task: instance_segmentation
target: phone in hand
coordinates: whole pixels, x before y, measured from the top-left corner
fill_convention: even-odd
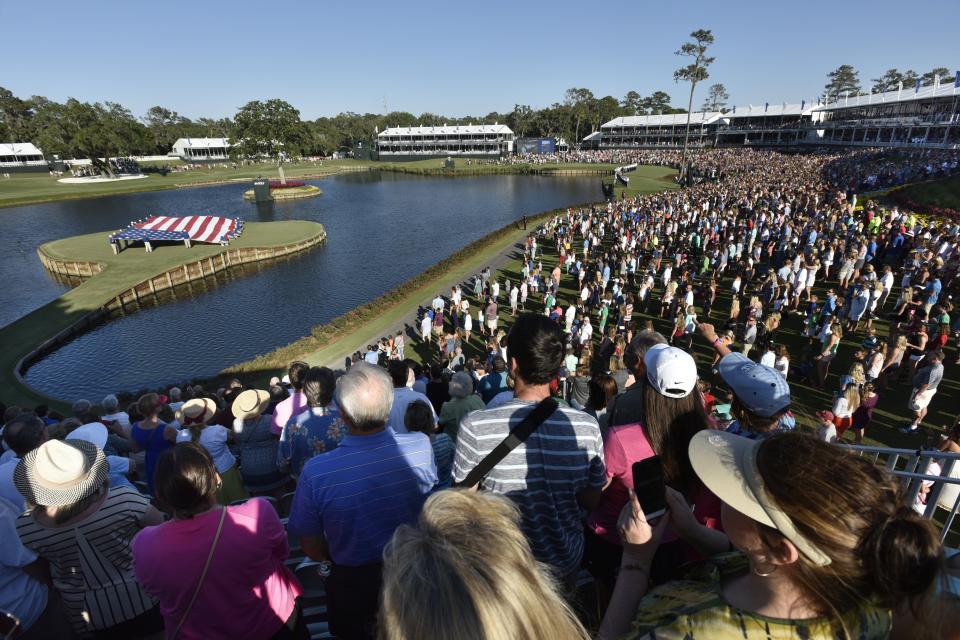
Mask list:
[[[659,456],[653,456],[636,462],[632,466],[632,470],[634,489],[641,507],[647,520],[652,520],[663,515],[666,511],[666,489],[662,463]]]

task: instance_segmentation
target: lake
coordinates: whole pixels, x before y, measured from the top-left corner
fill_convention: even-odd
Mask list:
[[[339,175],[311,182],[325,192],[317,198],[257,205],[241,199],[247,184],[235,184],[59,202],[0,209],[0,249],[6,257],[0,269],[0,325],[4,325],[60,296],[68,288],[42,269],[35,248],[44,242],[68,236],[102,231],[106,234],[146,215],[222,215],[253,221],[304,219],[320,221],[328,232],[327,243],[294,258],[232,271],[191,290],[180,289],[145,309],[101,324],[37,362],[27,371],[26,380],[34,388],[60,398],[97,400],[109,392],[158,386],[195,377],[213,376],[227,366],[255,357],[307,334],[314,325],[323,323],[383,294],[475,240],[521,216],[602,199],[599,177],[491,176],[457,178],[421,177],[385,172],[364,172]]]

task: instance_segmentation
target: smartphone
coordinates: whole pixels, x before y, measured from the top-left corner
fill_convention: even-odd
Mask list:
[[[667,509],[664,475],[660,456],[653,456],[634,463],[632,467],[634,490],[647,520],[652,520],[663,515]]]

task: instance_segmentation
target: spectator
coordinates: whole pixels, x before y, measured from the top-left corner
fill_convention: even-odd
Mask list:
[[[108,438],[108,429],[101,423],[95,422],[80,426],[73,430],[65,437],[65,441],[82,440],[92,443],[101,451],[105,448]],[[116,487],[125,486],[135,490],[134,485],[129,481],[127,474],[131,472],[130,458],[123,456],[110,455],[105,453],[108,465],[108,478],[110,487]]]
[[[278,403],[274,409],[271,425],[271,433],[279,435],[284,427],[291,418],[302,413],[307,406],[307,402],[302,390],[305,377],[310,368],[308,364],[300,361],[296,361],[290,364],[288,371],[289,382],[292,389],[289,397]]]
[[[505,359],[498,355],[493,358],[492,366],[493,370],[482,378],[479,382],[478,387],[478,391],[484,403],[486,404],[499,394],[510,391],[507,381],[508,377]]]
[[[484,404],[480,397],[473,392],[474,381],[468,372],[457,372],[451,378],[449,385],[449,392],[451,399],[444,403],[440,412],[439,423],[442,430],[452,441],[456,440],[462,418],[470,412],[483,409]]]
[[[521,516],[516,505],[498,495],[463,491],[445,491],[433,495],[426,501],[416,526],[400,526],[384,551],[384,593],[381,609],[381,640],[417,640],[429,638],[540,638],[554,640],[586,640],[589,636],[556,589],[551,576],[537,563],[519,526]]]
[[[405,416],[405,426],[410,433],[422,433],[430,439],[437,471],[438,483],[436,489],[443,489],[451,486],[451,478],[454,450],[454,445],[451,439],[445,433],[436,433],[436,427],[429,405],[419,400],[409,404]]]
[[[406,361],[393,360],[388,363],[387,368],[394,387],[394,398],[389,420],[389,424],[396,433],[406,433],[405,418],[406,410],[409,404],[418,400],[423,400],[432,406],[429,399],[424,392],[417,391],[411,388],[414,374]]]
[[[105,413],[100,420],[105,423],[110,422],[114,422],[118,423],[125,433],[129,433],[131,426],[129,415],[124,411],[119,411],[119,402],[116,395],[110,394],[101,401],[101,405]]]
[[[644,357],[648,349],[657,344],[666,344],[667,340],[663,335],[651,329],[645,329],[633,337],[624,355],[624,363],[633,373],[635,382],[614,399],[608,407],[607,416],[607,425],[612,426],[639,423],[643,415],[643,402],[646,373]]]
[[[340,417],[339,411],[332,402],[336,384],[334,373],[327,367],[313,367],[308,371],[303,380],[302,389],[307,402],[307,409],[287,422],[281,434],[278,452],[278,466],[283,469],[288,469],[295,478],[299,476],[305,463],[315,456],[335,449],[342,440],[346,432],[346,427]]]
[[[559,579],[571,587],[583,553],[583,531],[578,511],[595,507],[604,479],[601,436],[596,420],[586,414],[567,407],[558,407],[526,440],[514,449],[482,479],[481,486],[488,491],[505,494],[517,503],[523,515],[522,527],[538,560],[551,566]],[[564,355],[564,335],[556,323],[541,315],[520,314],[508,337],[508,354],[515,383],[516,398],[500,407],[472,413],[464,417],[458,437],[453,477],[455,482],[461,482],[539,403],[550,397],[550,385],[558,376]],[[548,529],[552,535],[542,535]]]
[[[17,465],[14,480],[30,511],[17,518],[17,532],[24,545],[49,563],[53,585],[62,597],[74,632],[80,636],[92,635],[105,638],[130,638],[155,633],[163,629],[163,622],[155,600],[142,588],[133,575],[130,541],[141,528],[161,523],[163,517],[149,502],[148,498],[127,487],[108,488],[108,463],[103,452],[90,442],[50,440],[25,455]]]
[[[838,435],[836,423],[836,418],[832,412],[828,411],[819,411],[815,414],[821,420],[817,430],[817,437],[821,440],[828,443],[835,443],[838,439]]]
[[[930,402],[936,393],[939,385],[943,378],[944,368],[942,364],[944,353],[938,349],[927,356],[926,360],[928,364],[918,370],[913,379],[913,389],[907,407],[916,414],[913,422],[900,431],[909,433],[916,432],[926,414]]]
[[[240,459],[240,470],[245,488],[252,493],[265,493],[274,491],[284,486],[289,478],[277,468],[278,439],[272,434],[272,416],[263,413],[270,401],[269,392],[262,390],[248,389],[240,393],[232,403],[232,411],[235,418],[233,425],[235,436],[237,453]]]
[[[442,405],[450,399],[448,387],[448,381],[444,380],[444,368],[439,364],[434,363],[430,367],[430,380],[427,384],[425,394],[428,398],[434,410],[434,415],[438,415],[442,409]]]
[[[160,454],[175,443],[177,431],[176,427],[162,422],[159,417],[164,405],[156,393],[149,393],[140,397],[137,403],[137,409],[141,419],[133,424],[131,428],[130,436],[136,448],[145,452],[145,468],[146,480],[150,494],[154,494],[154,474],[156,462]]]
[[[596,419],[603,434],[608,430],[607,417],[607,408],[617,395],[618,386],[614,377],[604,372],[591,377],[588,384],[589,394],[584,411]]]
[[[228,444],[235,441],[235,433],[224,426],[210,423],[216,413],[216,403],[208,398],[193,398],[183,403],[178,414],[178,421],[185,428],[178,433],[177,442],[196,442],[204,448],[213,460],[220,479],[217,490],[217,502],[222,505],[228,505],[235,501],[245,499],[249,497],[244,485],[244,481],[237,464],[236,456],[230,451]]]
[[[397,434],[389,424],[394,392],[390,377],[381,368],[356,363],[339,381],[335,395],[342,418],[348,427],[348,433],[335,450],[312,459],[305,464],[299,480],[288,526],[289,531],[300,537],[303,550],[312,559],[331,563],[326,583],[327,605],[331,633],[342,639],[372,638],[380,594],[383,549],[399,524],[412,524],[437,480],[430,441],[422,434]]]
[[[692,466],[705,485],[723,501],[723,534],[696,523],[681,495],[668,491],[669,515],[651,528],[634,496],[623,513],[620,530],[630,551],[625,553],[615,592],[598,635],[601,640],[622,637],[729,637],[880,638],[889,636],[892,608],[917,611],[939,572],[942,551],[932,524],[901,504],[897,481],[884,468],[806,435],[785,432],[757,441],[708,430],[695,436],[689,449]],[[668,520],[685,539],[694,541],[709,559],[687,571],[686,580],[669,582],[648,593],[650,563]],[[935,620],[928,620],[931,629],[916,620],[910,632],[916,637],[942,637]],[[739,553],[725,553],[732,547]]]
[[[135,575],[145,590],[158,600],[168,637],[190,639],[245,637],[307,640],[309,636],[298,599],[303,590],[285,563],[289,550],[286,532],[274,508],[257,497],[236,506],[222,506],[216,498],[221,478],[207,450],[197,443],[188,442],[162,453],[157,465],[157,500],[173,515],[173,520],[144,529],[133,540],[132,547]]]
[[[33,413],[21,412],[5,424],[3,435],[4,444],[9,448],[9,453],[4,462],[0,463],[0,498],[4,498],[16,507],[18,515],[25,510],[24,498],[14,483],[14,475],[17,465],[26,454],[40,446],[49,439],[49,431],[47,425]]]

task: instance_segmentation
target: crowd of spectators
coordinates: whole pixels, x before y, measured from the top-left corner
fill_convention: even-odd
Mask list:
[[[842,155],[733,150],[697,153],[691,165],[718,177],[689,188],[626,199],[557,215],[528,235],[519,274],[488,269],[421,308],[418,330],[382,338],[335,369],[296,362],[263,390],[234,379],[215,390],[196,384],[75,402],[67,417],[40,407],[4,406],[3,455],[0,459],[0,523],[5,533],[0,565],[0,608],[17,617],[23,638],[135,638],[163,632],[170,638],[303,638],[319,580],[331,633],[338,638],[884,638],[944,637],[957,627],[955,595],[936,586],[954,570],[935,529],[884,468],[834,444],[870,436],[873,408],[908,418],[904,430],[936,432],[924,419],[950,363],[944,351],[957,331],[950,300],[960,259],[960,225],[866,202],[855,208],[849,180],[861,180]],[[634,463],[655,458],[663,474],[666,512],[648,521],[634,488]],[[914,176],[918,166],[956,161],[932,154],[883,159],[884,175]],[[798,386],[828,390],[814,426],[799,424]],[[960,451],[956,427],[938,443],[942,451]],[[290,565],[291,541],[310,560]],[[423,363],[409,359],[415,343]],[[851,365],[831,372],[836,359]]]

